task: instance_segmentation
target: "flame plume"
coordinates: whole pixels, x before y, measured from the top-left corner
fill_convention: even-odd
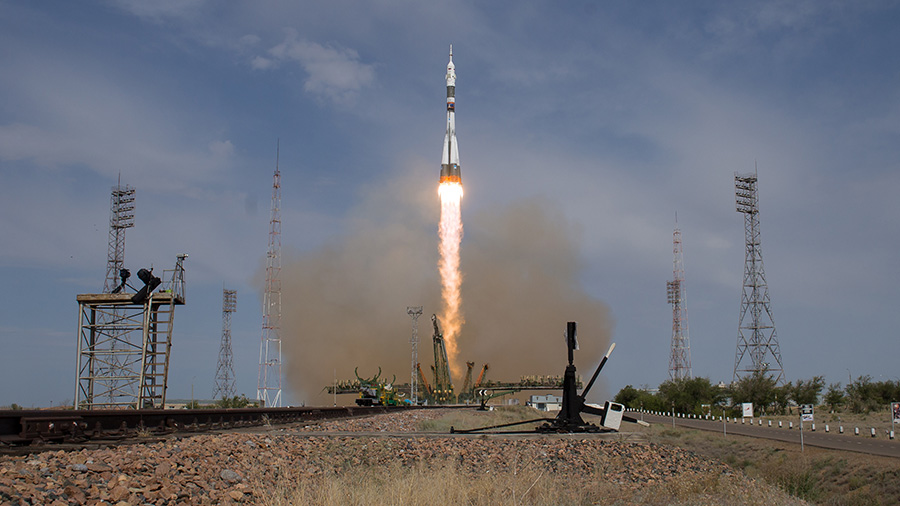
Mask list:
[[[440,184],[438,190],[441,200],[441,215],[439,227],[440,245],[439,269],[442,289],[443,311],[440,319],[444,336],[445,344],[452,373],[456,377],[461,377],[463,371],[458,360],[458,337],[464,320],[460,311],[461,299],[460,245],[463,233],[460,202],[463,195],[462,185],[458,182],[445,182]]]

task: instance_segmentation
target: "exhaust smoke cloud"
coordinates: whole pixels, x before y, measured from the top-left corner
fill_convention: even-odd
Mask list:
[[[435,204],[433,184],[412,172],[366,192],[363,202],[349,215],[349,232],[313,252],[285,252],[282,265],[283,299],[282,334],[286,380],[294,398],[309,405],[325,405],[332,399],[322,390],[336,379],[353,379],[356,366],[361,377],[371,377],[382,367],[382,377],[406,384],[409,377],[411,322],[405,307],[423,304],[426,316],[441,310],[441,282],[433,266],[438,262],[434,241],[439,210]],[[589,376],[609,344],[612,326],[606,305],[586,293],[580,282],[579,231],[553,202],[540,198],[531,198],[498,208],[487,208],[472,212],[467,219],[467,234],[460,269],[467,280],[462,289],[464,323],[456,339],[459,359],[490,364],[488,379],[514,381],[531,374],[562,374],[566,360],[564,337],[566,321],[578,321],[580,350],[575,357],[581,374]],[[433,361],[429,318],[419,319],[419,361],[428,375]],[[462,386],[463,378],[457,374],[452,378],[457,389]]]

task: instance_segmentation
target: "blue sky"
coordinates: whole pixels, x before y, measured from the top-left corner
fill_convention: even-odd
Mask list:
[[[254,398],[261,323],[261,294],[276,139],[280,139],[287,313],[294,315],[286,342],[286,401],[315,403],[325,369],[342,378],[380,365],[403,380],[408,373],[408,304],[436,313],[437,182],[444,123],[444,77],[448,44],[453,42],[457,76],[457,128],[464,185],[462,257],[471,360],[490,361],[498,376],[561,372],[562,366],[525,343],[559,336],[529,335],[526,314],[538,315],[561,334],[567,320],[578,320],[582,342],[618,342],[604,375],[609,394],[627,384],[655,386],[666,379],[672,320],[664,285],[672,276],[672,233],[675,212],[683,235],[693,373],[717,381],[730,381],[734,360],[743,263],[743,219],[734,209],[733,175],[758,169],[763,256],[787,380],[824,375],[829,383],[867,374],[877,380],[897,379],[900,218],[900,111],[899,8],[894,2],[696,2],[687,7],[669,2],[287,2],[136,1],[34,2],[0,0],[0,238],[0,273],[7,282],[0,307],[0,404],[49,405],[73,399],[77,294],[101,290],[105,271],[110,189],[118,177],[137,188],[136,226],[126,234],[126,266],[170,268],[177,254],[186,252],[188,306],[177,309],[169,397],[212,391],[221,329],[222,285],[239,292],[232,326],[238,390]],[[501,304],[508,281],[525,272],[522,293],[541,293],[546,299],[515,294]],[[600,358],[588,344],[588,361]]]

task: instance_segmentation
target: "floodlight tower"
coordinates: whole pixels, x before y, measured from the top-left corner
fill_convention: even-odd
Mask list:
[[[417,394],[418,394],[417,374],[418,362],[418,355],[417,348],[418,344],[417,327],[417,320],[423,313],[423,306],[410,306],[406,308],[408,314],[412,319],[412,335],[410,340],[412,352],[411,372],[410,391],[410,398],[414,405],[418,402]]]
[[[229,399],[235,396],[235,377],[233,365],[233,356],[231,342],[231,313],[236,312],[236,290],[223,289],[223,303],[222,316],[223,320],[222,333],[216,376],[216,383],[213,395],[213,399]]]
[[[681,232],[677,225],[677,214],[676,216],[676,224],[673,235],[674,254],[673,269],[673,281],[667,282],[667,293],[668,303],[672,305],[673,314],[672,322],[671,354],[669,364],[669,376],[670,380],[692,379],[690,347],[686,301],[686,292],[684,282],[684,271]]]
[[[760,236],[757,183],[758,179],[757,174],[740,175],[735,172],[736,210],[744,215],[745,235],[745,260],[741,304],[733,380],[737,381],[739,377],[759,373],[775,375],[776,384],[783,384],[784,380],[783,364],[771,309],[760,244]]]
[[[120,272],[124,267],[125,231],[129,228],[134,227],[134,212],[135,188],[128,185],[121,186],[121,175],[116,186],[112,187],[111,194],[109,235],[107,269],[103,293],[111,293],[119,283]]]
[[[276,164],[273,181],[272,203],[266,271],[266,284],[264,298],[262,334],[260,353],[257,399],[263,407],[280,407],[282,390],[281,381],[281,340],[280,336],[281,304],[281,283],[280,279],[281,261],[281,189],[279,164],[280,142],[276,150]]]

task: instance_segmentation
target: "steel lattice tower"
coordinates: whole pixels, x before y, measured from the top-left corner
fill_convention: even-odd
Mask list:
[[[231,342],[231,313],[236,312],[236,290],[223,289],[223,300],[222,317],[223,321],[222,332],[216,376],[216,382],[215,389],[213,393],[213,399],[229,399],[235,396],[235,377],[233,365],[233,356]]]
[[[280,169],[279,164],[280,145],[276,151],[276,165],[273,180],[273,190],[266,272],[266,284],[264,297],[263,318],[258,381],[257,399],[263,407],[280,407],[282,390],[281,379],[281,349],[280,324],[282,307],[280,274],[281,266],[281,216],[280,212],[281,198]]]
[[[121,174],[116,186],[112,186],[110,204],[110,222],[108,234],[108,253],[106,274],[102,293],[110,293],[119,286],[120,273],[124,269],[125,235],[126,229],[134,227],[135,187],[121,185]],[[109,330],[113,338],[109,342],[109,359],[99,373],[106,379],[109,386],[107,402],[114,404],[118,398],[123,396],[119,378],[123,376],[122,367],[123,356],[117,348],[121,343],[121,338],[128,332],[124,326],[110,325]],[[122,315],[118,308],[114,308],[108,313],[101,313],[101,324],[112,324],[121,320]],[[123,393],[126,398],[136,393],[132,390]]]
[[[411,370],[410,393],[410,398],[415,406],[418,401],[418,377],[417,373],[418,363],[418,339],[417,320],[423,313],[423,306],[410,306],[406,308],[408,314],[412,319],[412,334],[410,339],[412,354]]]
[[[783,384],[784,378],[783,364],[771,309],[760,244],[760,235],[757,184],[757,174],[743,175],[735,174],[736,210],[744,215],[745,235],[745,260],[740,314],[733,380],[737,381],[739,377],[759,373],[770,373],[774,375],[777,384]]]
[[[668,303],[672,305],[673,315],[672,322],[671,354],[669,364],[669,376],[671,380],[692,379],[691,360],[684,276],[683,254],[681,232],[677,225],[677,215],[676,224],[673,234],[673,250],[674,254],[673,269],[673,281],[667,282],[667,293]]]
[[[134,227],[134,214],[135,188],[128,185],[122,187],[120,182],[112,188],[111,195],[108,253],[106,276],[102,293],[109,293],[119,285],[120,270],[124,268],[125,232],[128,228]]]

